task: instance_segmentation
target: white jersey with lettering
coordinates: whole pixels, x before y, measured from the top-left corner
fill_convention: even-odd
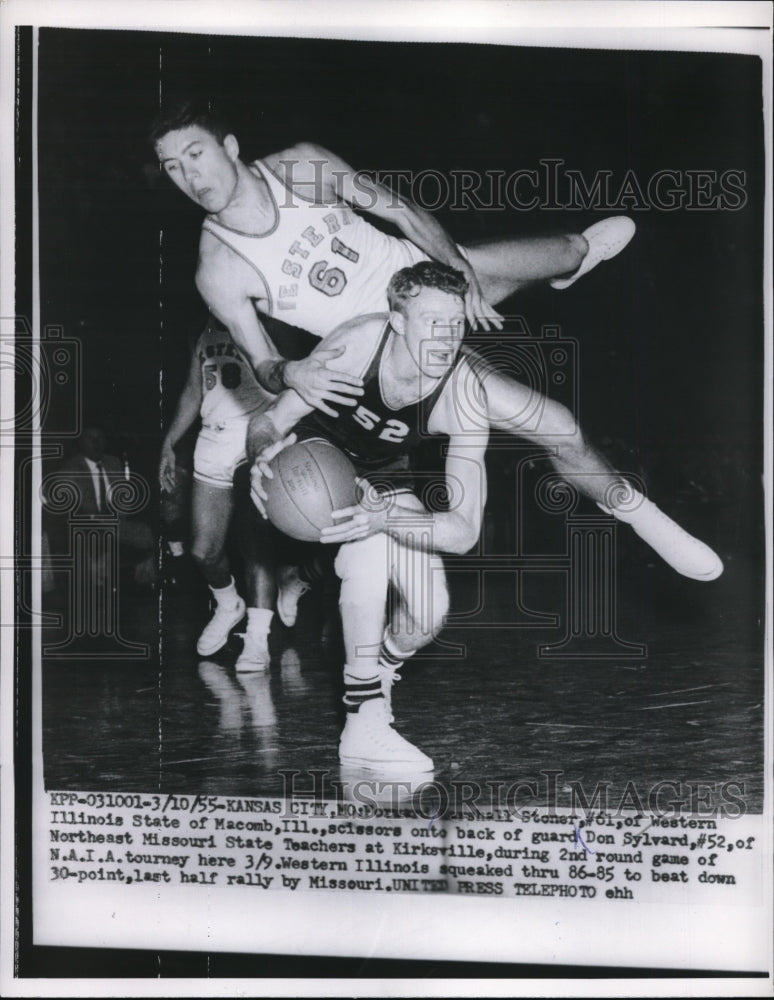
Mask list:
[[[203,229],[229,247],[248,263],[262,280],[269,314],[322,338],[342,323],[362,314],[388,311],[386,289],[392,275],[398,270],[428,258],[412,242],[383,234],[344,203],[323,205],[306,198],[290,187],[264,163],[256,161],[249,168],[266,182],[274,211],[274,219],[264,233],[250,234],[229,228],[209,216],[204,220]]]
[[[202,387],[201,417],[203,426],[219,428],[226,425],[229,421],[247,416],[274,398],[263,389],[257,381],[251,364],[238,349],[227,330],[212,318],[196,343],[195,349],[201,367]]]

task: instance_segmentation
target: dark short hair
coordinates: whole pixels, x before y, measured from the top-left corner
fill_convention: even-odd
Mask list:
[[[152,123],[149,132],[149,140],[153,147],[168,133],[193,126],[198,126],[213,136],[222,145],[225,138],[232,131],[220,113],[208,103],[191,100],[186,100],[161,107]]]
[[[433,261],[423,261],[398,271],[392,277],[388,286],[387,293],[390,309],[402,312],[404,304],[411,298],[417,296],[423,288],[433,288],[459,297],[463,300],[468,289],[468,282],[462,272],[447,265]]]

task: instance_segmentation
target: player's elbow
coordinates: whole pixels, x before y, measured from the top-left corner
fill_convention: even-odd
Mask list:
[[[421,239],[424,229],[422,224],[423,212],[408,198],[396,195],[392,207],[391,219],[409,239],[416,243]]]
[[[477,543],[480,533],[480,522],[475,523],[466,519],[460,519],[455,526],[455,530],[452,535],[445,549],[449,554],[463,555],[469,552]]]

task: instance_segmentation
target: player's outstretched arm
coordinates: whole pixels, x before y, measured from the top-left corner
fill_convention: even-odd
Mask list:
[[[197,288],[212,312],[228,329],[234,341],[249,360],[261,385],[270,393],[277,394],[289,388],[299,393],[309,405],[335,415],[328,404],[332,402],[344,405],[355,405],[355,397],[361,394],[361,380],[338,370],[332,363],[338,355],[334,353],[315,352],[303,361],[289,361],[280,357],[257,314],[251,289],[243,286],[244,276],[238,263],[230,257],[227,248],[210,246],[202,255],[196,277]]]
[[[239,267],[234,267],[226,248],[217,247],[204,253],[200,248],[200,259],[196,274],[196,287],[213,315],[225,325],[238,348],[247,358],[256,372],[267,362],[275,362],[279,356],[257,315],[249,290],[242,285],[242,279]]]
[[[379,498],[370,499],[368,482],[361,480],[359,484],[363,495],[358,504],[332,512],[336,525],[322,529],[320,541],[327,544],[340,544],[363,539],[379,533],[387,533],[412,548],[463,555],[474,545],[480,533],[486,494],[486,480],[484,462],[485,447],[471,447],[470,441],[461,442],[451,437],[446,464],[446,483],[451,510],[441,512],[428,512],[413,494],[400,495],[388,506]]]
[[[291,432],[300,419],[313,410],[294,390],[286,390],[265,410],[252,416],[249,422],[246,437],[246,452],[251,468],[251,497],[255,506],[265,519],[266,515],[265,504],[267,497],[262,480],[274,478],[269,462],[282,450],[295,442],[296,438]]]
[[[327,202],[343,201],[394,225],[413,243],[428,256],[462,271],[470,284],[466,302],[466,314],[471,325],[479,325],[488,330],[491,325],[501,329],[503,319],[485,299],[473,268],[461,254],[456,244],[435,217],[417,205],[412,199],[400,195],[362,171],[357,171],[335,153],[315,143],[303,142],[272,158],[270,164],[284,171],[285,178],[307,198],[314,192],[315,199]]]
[[[187,379],[182,391],[171,423],[162,443],[159,467],[159,478],[161,489],[170,493],[175,488],[175,471],[176,461],[174,447],[192,425],[199,415],[202,399],[201,377],[198,359],[194,348],[192,354]]]

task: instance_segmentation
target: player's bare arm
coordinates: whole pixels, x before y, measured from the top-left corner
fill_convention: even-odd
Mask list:
[[[181,392],[173,419],[162,443],[159,467],[159,482],[163,491],[171,492],[175,486],[175,471],[176,461],[174,447],[199,416],[202,399],[201,377],[199,363],[194,349],[192,355],[186,382]]]
[[[303,196],[325,203],[333,203],[342,201],[395,225],[408,239],[429,256],[462,271],[468,281],[469,288],[466,300],[466,312],[469,323],[489,329],[490,323],[498,328],[502,325],[501,317],[484,298],[477,276],[469,263],[461,254],[456,244],[434,216],[419,207],[409,198],[402,196],[352,167],[340,157],[320,145],[309,142],[303,142],[266,158],[264,162],[277,172]]]
[[[470,379],[477,380],[463,360],[447,384],[429,421],[428,432],[450,436],[446,451],[445,480],[449,503],[449,511],[427,512],[413,494],[399,495],[388,509],[382,504],[369,504],[367,492],[358,505],[333,513],[339,523],[322,531],[320,541],[331,544],[358,540],[380,532],[386,532],[411,547],[429,538],[431,551],[464,554],[474,545],[480,533],[487,491],[484,456],[488,442],[488,425],[482,422],[476,413],[458,405],[461,393],[470,391]]]
[[[249,359],[260,383],[267,391],[277,394],[287,388],[294,389],[311,405],[329,414],[334,413],[327,404],[331,402],[354,405],[360,393],[360,379],[331,365],[339,353],[331,347],[316,352],[301,361],[289,361],[281,357],[271,341],[256,312],[266,300],[265,291],[256,273],[233,251],[205,232],[202,236],[196,278],[197,288],[213,314],[226,326],[238,347]]]
[[[294,390],[285,390],[267,409],[253,417],[248,426],[246,452],[251,465],[251,496],[256,507],[264,518],[266,494],[261,480],[273,477],[269,463],[281,450],[294,442],[296,438],[290,433],[297,423],[314,409]],[[362,385],[362,376],[387,316],[376,314],[358,318],[342,325],[313,351],[309,358],[326,363],[330,357],[336,358],[336,365],[342,369],[339,374],[352,380],[351,384]],[[350,405],[351,397],[332,393],[329,399],[342,405]]]

